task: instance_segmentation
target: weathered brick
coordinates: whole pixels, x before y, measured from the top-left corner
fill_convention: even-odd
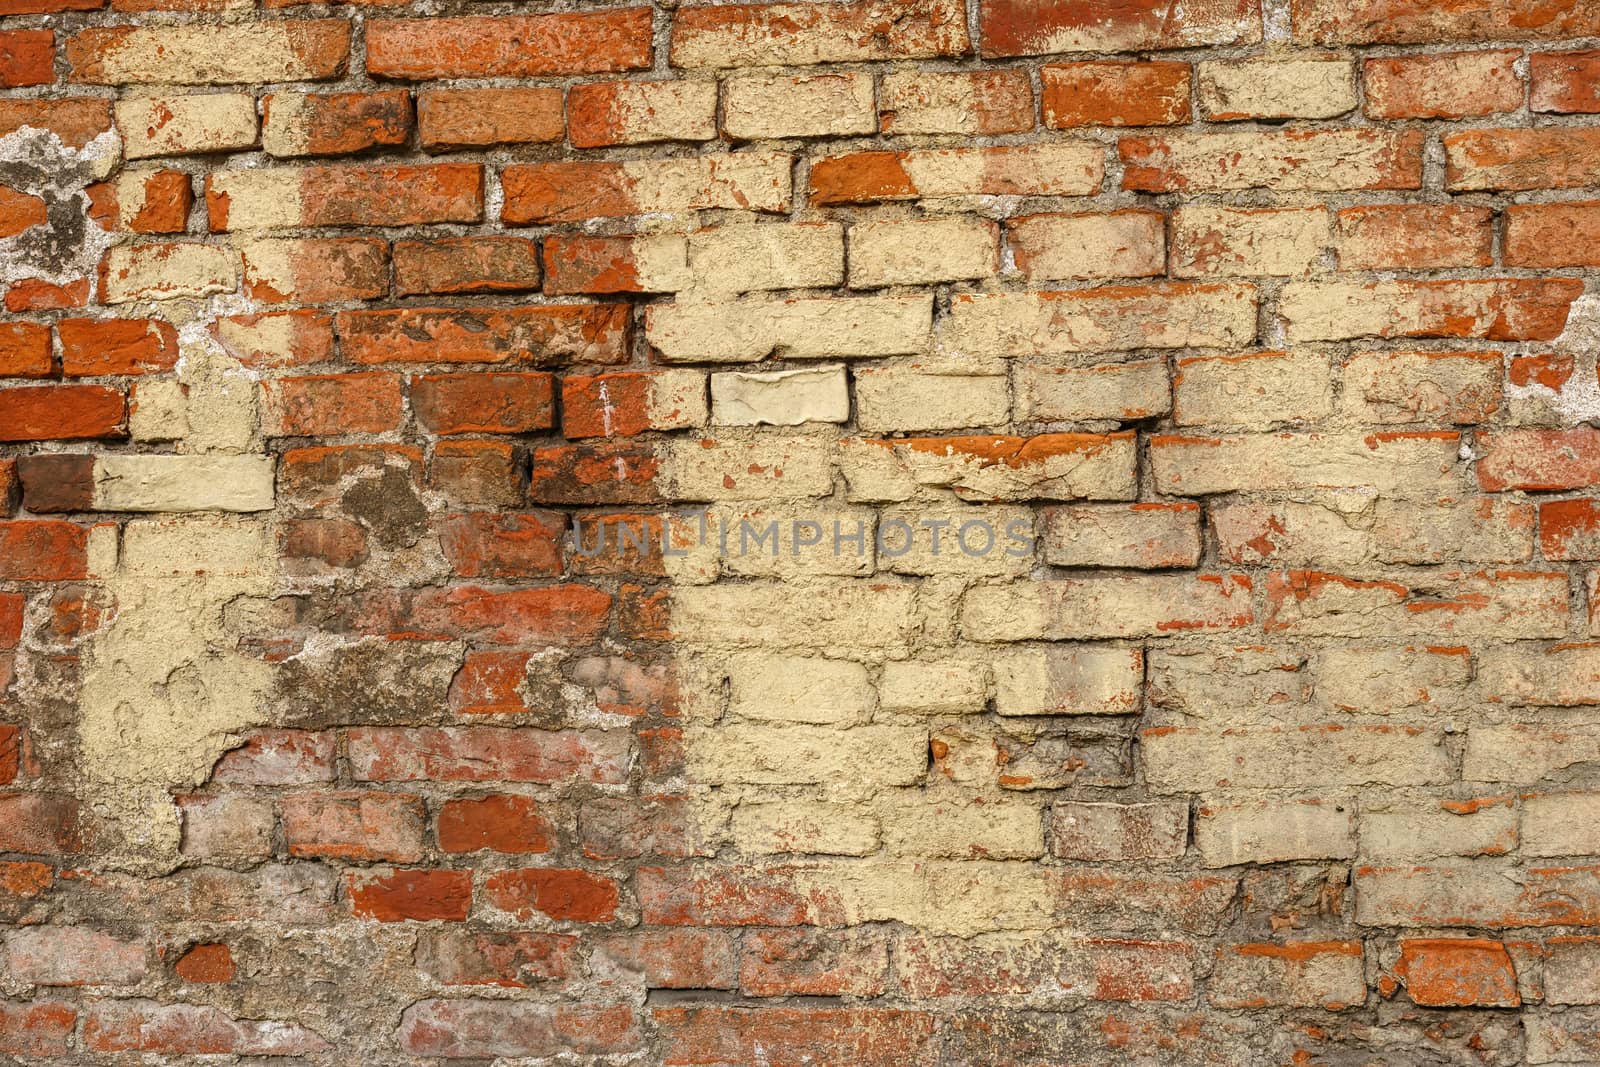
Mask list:
[[[1082,505],[1054,508],[1047,512],[1047,524],[1044,541],[1046,561],[1058,566],[1081,567],[1119,567],[1141,569],[1191,568],[1198,564],[1201,553],[1199,505],[1189,503],[1172,504]]]
[[[713,80],[685,80],[677,81],[616,81],[575,85],[568,91],[567,122],[571,142],[579,149],[666,141],[709,141],[717,136],[716,120],[718,88]]]
[[[1292,571],[1270,576],[1267,591],[1266,629],[1309,635],[1338,636],[1455,634],[1460,636],[1557,637],[1565,633],[1568,610],[1564,576],[1548,573],[1513,571],[1428,574],[1411,587],[1392,580],[1363,580],[1305,571]]]
[[[1600,476],[1600,434],[1587,426],[1568,430],[1509,429],[1485,434],[1478,442],[1483,455],[1477,466],[1478,483],[1486,493],[1514,489],[1539,490],[1561,490],[1589,486]]]
[[[257,140],[257,122],[254,96],[242,93],[220,93],[200,95],[177,95],[119,100],[115,105],[116,122],[124,142],[124,153],[128,159],[231,151],[253,147]]]
[[[1480,338],[1492,340],[1552,340],[1563,332],[1572,302],[1582,291],[1582,283],[1572,278],[1431,281],[1292,283],[1283,292],[1279,306],[1291,341],[1331,341],[1365,337]]]
[[[1335,214],[1335,245],[1341,270],[1366,270],[1492,267],[1493,215],[1492,209],[1468,206],[1394,205],[1343,209]]]
[[[594,218],[721,209],[773,212],[789,210],[791,190],[790,157],[781,153],[727,153],[677,159],[563,162],[506,166],[500,173],[505,197],[500,220],[511,225],[569,222]]]
[[[1329,221],[1325,208],[1255,209],[1184,207],[1173,213],[1172,274],[1184,278],[1264,275],[1291,276],[1313,273],[1329,243]]]
[[[1264,726],[1241,729],[1206,727],[1156,727],[1141,732],[1147,778],[1156,792],[1187,792],[1226,789],[1278,790],[1311,786],[1424,785],[1443,783],[1451,778],[1450,762],[1438,730],[1386,725],[1347,726],[1336,724],[1293,727]]]
[[[401,1016],[396,1036],[401,1047],[414,1056],[453,1058],[546,1057],[565,1052],[586,1055],[626,1052],[636,1048],[642,1040],[633,1007],[601,1004],[546,1004],[498,1000],[476,999],[472,1000],[421,1000],[409,1005]]]
[[[1191,89],[1191,66],[1187,63],[1163,61],[1145,62],[1096,61],[1044,66],[1040,69],[1044,125],[1054,130],[1090,126],[1150,126],[1183,124],[1192,118]]]
[[[1600,252],[1596,251],[1591,239],[1600,234],[1600,202],[1580,202],[1576,203],[1513,205],[1505,211],[1504,257],[1508,266],[1539,268],[1572,266],[1585,267],[1600,262]]]
[[[216,171],[206,178],[206,200],[210,229],[216,231],[270,229],[315,226],[402,226],[439,222],[480,222],[483,210],[483,167],[479,164],[458,163],[425,165],[351,165]]]
[[[562,98],[559,89],[529,87],[525,88],[426,89],[417,94],[416,120],[420,144],[427,150],[445,150],[558,141],[563,135]]]
[[[1161,213],[1141,210],[1125,210],[1106,214],[1046,214],[1013,218],[1006,223],[1007,239],[1018,270],[1031,280],[1052,280],[1156,276],[1166,272],[1165,218]]]
[[[1469,131],[1444,137],[1447,160],[1446,186],[1452,191],[1561,189],[1594,186],[1600,179],[1600,130],[1567,127],[1534,129]]]
[[[350,23],[340,19],[326,19],[202,25],[116,26],[83,29],[66,40],[65,54],[73,81],[100,84],[233,84],[332,79],[341,76],[347,68],[351,35]]]
[[[1065,801],[1056,803],[1049,813],[1053,854],[1066,859],[1097,861],[1132,861],[1173,858],[1184,855],[1188,835],[1188,804],[1181,801],[1159,800],[1127,804]]]
[[[1337,859],[1353,857],[1356,853],[1356,820],[1353,802],[1332,798],[1303,801],[1239,801],[1202,803],[1195,812],[1195,845],[1207,867],[1220,867],[1248,863],[1270,863],[1291,860]]]
[[[1104,155],[1098,146],[1090,143],[1066,142],[1055,144],[956,149],[883,152],[876,151],[826,157],[813,162],[810,174],[810,200],[817,205],[868,203],[975,195],[1065,196],[1091,194],[1099,190],[1104,176]]]
[[[347,358],[357,363],[484,363],[547,367],[569,362],[620,363],[626,354],[629,322],[624,305],[548,305],[516,308],[410,308],[394,310],[340,312],[336,326]]]
[[[878,124],[872,78],[858,74],[815,74],[794,76],[745,76],[726,80],[722,87],[722,131],[733,140],[754,140],[793,137],[836,137],[876,133]]]
[[[972,375],[959,368],[953,371],[925,370],[914,364],[859,370],[855,376],[858,423],[864,432],[921,431],[967,429],[1004,425],[1010,408],[1009,387],[1005,375]]]
[[[1243,354],[1178,359],[1173,381],[1173,413],[1176,424],[1235,426],[1264,429],[1276,424],[1315,421],[1326,415],[1332,407],[1331,373],[1327,358],[1317,353],[1259,352]]]
[[[1117,52],[1200,47],[1210,45],[1253,43],[1261,39],[1261,11],[1255,0],[1209,0],[1177,14],[1155,3],[1139,2],[1108,12],[1092,12],[1065,0],[1046,0],[1042,4],[1025,0],[998,0],[985,5],[981,13],[981,51],[984,56],[1031,55],[1081,51]]]
[[[1124,166],[1123,189],[1152,193],[1221,191],[1260,188],[1290,191],[1311,191],[1417,189],[1421,187],[1424,141],[1420,131],[1354,130],[1291,130],[1282,132],[1181,134],[1121,139],[1118,147]]]
[[[849,232],[849,277],[853,289],[982,279],[994,276],[999,271],[999,233],[996,225],[980,219],[958,217],[946,219],[937,218],[871,221],[854,224]]]
[[[240,257],[238,251],[199,243],[181,242],[117,246],[109,251],[101,269],[102,299],[107,304],[206,296],[233,292],[239,285]]]
[[[1013,395],[1016,417],[1021,420],[1072,421],[1103,419],[1126,421],[1167,414],[1172,408],[1172,389],[1165,360],[1142,360],[1086,366],[1058,365],[1025,360],[1016,362],[1013,369]]]
[[[1318,497],[1303,493],[1298,500],[1276,503],[1227,503],[1214,508],[1212,516],[1221,558],[1235,564],[1271,562],[1296,566],[1322,564],[1355,567],[1373,564],[1424,564],[1450,562],[1523,563],[1532,558],[1534,516],[1527,505],[1490,499],[1428,502],[1373,500],[1363,492],[1334,492]]]
[[[1017,69],[967,72],[905,72],[888,74],[881,81],[879,115],[882,131],[886,134],[940,134],[992,135],[1030,130],[1034,124],[1032,88],[1025,73]]]
[[[1364,1004],[1367,995],[1361,941],[1320,942],[1310,941],[1229,945],[1218,947],[1211,985],[1211,1002],[1221,1008],[1256,1008],[1272,1006],[1317,1007],[1334,1011]]]
[[[270,436],[336,435],[350,433],[382,433],[399,427],[402,414],[402,400],[399,377],[390,374],[366,373],[271,379],[262,383],[264,407],[263,432]]]
[[[1256,335],[1257,292],[1253,286],[1241,284],[1204,285],[1169,283],[1051,292],[964,294],[953,297],[942,340],[948,349],[974,355],[1027,356],[1123,348],[1231,347],[1249,343]]]
[[[1138,713],[1141,700],[1139,691],[1143,673],[1143,654],[1137,649],[1096,646],[1053,645],[1042,648],[1017,649],[997,656],[992,665],[995,689],[995,709],[998,714],[1012,716],[1076,714],[1112,715]]]
[[[521,434],[548,428],[554,425],[554,378],[546,373],[477,373],[422,375],[411,379],[411,404],[419,423],[430,432],[438,434]]]
[[[965,9],[954,0],[850,0],[824,7],[805,3],[737,4],[725,5],[700,4],[686,6],[675,16],[671,60],[673,67],[727,67],[876,61],[964,55],[969,49]]]
[[[1510,50],[1367,59],[1362,66],[1366,96],[1365,113],[1373,119],[1456,119],[1514,111],[1522,107],[1523,83],[1513,65],[1521,54]]]
[[[636,7],[542,15],[378,20],[368,23],[366,37],[366,68],[376,77],[417,81],[452,78],[537,77],[554,75],[615,72],[648,67],[652,56],[650,8]]]
[[[1335,57],[1309,57],[1292,59],[1260,59],[1201,63],[1198,70],[1199,103],[1210,121],[1301,118],[1314,119],[1332,118],[1354,110],[1357,104],[1354,63]]]
[[[286,796],[281,803],[284,837],[291,856],[405,863],[419,862],[423,855],[423,806],[421,798],[403,793],[309,793]]]
[[[537,248],[531,240],[509,236],[451,238],[429,241],[396,241],[392,251],[397,295],[516,292],[538,288],[540,280],[540,268]]]
[[[1292,0],[1294,38],[1301,43],[1336,44],[1402,44],[1505,39],[1536,40],[1566,36],[1588,36],[1600,31],[1600,15],[1581,4],[1561,2],[1527,11],[1514,0],[1470,0],[1447,7],[1413,6],[1398,0],[1357,0],[1353,4],[1334,0]]]
[[[1158,576],[1074,578],[1023,585],[977,586],[962,599],[961,631],[975,641],[1002,642],[1033,639],[1118,638],[1160,635],[1173,632],[1226,629],[1249,625],[1254,619],[1250,580],[1242,576],[1216,575],[1164,575]]]
[[[65,439],[110,438],[125,436],[126,398],[120,390],[98,385],[52,385],[27,388],[0,388],[0,441],[19,441]]]
[[[664,362],[754,362],[776,353],[790,359],[825,359],[919,354],[928,346],[932,323],[932,301],[928,295],[836,298],[751,299],[652,305],[646,312],[645,336]]]
[[[271,156],[293,157],[349,154],[371,148],[403,146],[407,142],[413,121],[410,95],[400,90],[369,93],[308,94],[274,93],[262,98],[262,146]]]
[[[388,246],[385,242],[366,238],[282,238],[251,241],[243,245],[245,294],[260,302],[328,303],[377,298],[388,294],[389,282]]]
[[[1534,52],[1529,56],[1530,92],[1530,108],[1536,112],[1592,114],[1600,111],[1600,52],[1590,51],[1571,52]]]

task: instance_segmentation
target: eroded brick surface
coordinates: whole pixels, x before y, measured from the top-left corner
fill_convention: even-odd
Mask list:
[[[1591,0],[852,0],[514,5],[207,0],[0,0],[0,1009],[0,1062],[80,1067],[157,1064],[1037,1067],[1144,1065],[1482,1067],[1600,1062],[1600,769],[1600,8]]]

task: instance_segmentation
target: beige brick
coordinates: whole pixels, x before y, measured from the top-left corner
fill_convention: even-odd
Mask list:
[[[1380,435],[1289,433],[1209,437],[1154,436],[1151,441],[1151,464],[1159,492],[1182,496],[1242,491],[1368,487],[1386,495],[1440,498],[1460,490],[1459,439],[1453,434],[1398,434]]]
[[[1521,850],[1524,855],[1537,856],[1600,855],[1600,794],[1551,792],[1526,795],[1522,798]]]
[[[684,301],[649,306],[646,317],[646,337],[666,362],[757,362],[770,356],[797,359],[823,359],[921,354],[929,345],[932,322],[931,295],[772,300],[765,298],[711,301]]]
[[[1009,382],[1004,374],[976,375],[954,370],[923,369],[915,364],[858,370],[856,377],[857,419],[863,432],[922,431],[994,427],[1008,422],[1010,406]]]
[[[1020,421],[1072,422],[1094,420],[1130,421],[1163,415],[1171,411],[1172,393],[1166,361],[1157,359],[1085,366],[1053,365],[1032,360],[1016,362],[1013,372],[1016,419]]]
[[[1509,570],[1449,571],[1429,570],[1400,581],[1401,575],[1375,581],[1307,571],[1278,572],[1268,576],[1266,629],[1293,635],[1329,637],[1370,637],[1391,636],[1442,641],[1458,638],[1493,636],[1502,639],[1558,637],[1567,633],[1569,606],[1566,574]]]
[[[1343,371],[1342,409],[1363,422],[1389,425],[1414,423],[1461,424],[1489,421],[1500,408],[1502,388],[1502,356],[1497,352],[1461,353],[1443,352],[1360,352],[1351,357]]]
[[[723,425],[798,425],[809,422],[843,423],[849,419],[849,391],[844,368],[840,365],[780,371],[719,373],[711,375],[712,423]]]
[[[1478,669],[1477,674],[1478,690],[1483,700],[1525,706],[1565,707],[1600,704],[1600,645],[1591,643],[1575,644],[1568,643],[1547,648],[1533,648],[1515,645],[1484,648],[1477,653]]]
[[[994,70],[950,72],[895,72],[882,79],[880,117],[885,134],[946,134],[991,135],[1032,129],[1034,122],[1032,90],[1025,70]]]
[[[1123,139],[1118,146],[1124,165],[1124,189],[1146,192],[1214,192],[1261,188],[1283,192],[1376,189],[1416,189],[1421,187],[1424,139],[1422,132],[1357,128],[1349,129],[1166,134],[1152,137]]]
[[[1342,859],[1356,855],[1355,804],[1349,799],[1328,798],[1308,800],[1271,800],[1236,802],[1203,802],[1196,811],[1195,843],[1206,867],[1222,867],[1245,863],[1269,863],[1293,860]]]
[[[982,713],[987,701],[987,672],[984,664],[976,660],[945,659],[926,661],[889,661],[884,664],[879,689],[879,701],[883,710],[890,712],[937,715]]]
[[[1121,861],[1175,858],[1185,854],[1188,835],[1188,803],[1176,799],[1127,804],[1066,801],[1056,803],[1051,810],[1052,852],[1061,858],[1096,861]]]
[[[1284,60],[1257,59],[1200,63],[1198,70],[1199,99],[1202,109],[1213,122],[1243,119],[1330,118],[1352,111],[1357,105],[1355,61],[1335,58],[1305,58]]]
[[[130,159],[239,150],[254,147],[257,139],[257,118],[255,97],[249,94],[219,93],[199,95],[176,95],[118,100],[115,105],[116,122],[123,139],[123,154]]]
[[[741,852],[759,854],[801,853],[852,856],[868,855],[879,850],[880,826],[876,818],[863,812],[859,806],[797,801],[743,803],[734,809],[732,819],[733,843]]]
[[[1365,490],[1327,492],[1275,503],[1227,501],[1212,510],[1220,557],[1229,563],[1356,567],[1374,564],[1433,564],[1450,562],[1519,563],[1533,558],[1535,514],[1529,505],[1497,498],[1419,502],[1387,500]]]
[[[671,593],[671,624],[680,641],[690,645],[736,648],[826,648],[830,646],[871,649],[906,648],[916,635],[915,585],[887,582],[869,584],[836,580],[808,583],[801,591],[780,582],[746,583],[675,587]]]
[[[1135,495],[1136,443],[1132,432],[1111,435],[1053,434],[1026,439],[989,437],[933,438],[910,442],[857,440],[842,443],[841,464],[852,501],[904,501],[924,487],[953,490],[958,498],[971,501],[1062,500],[1084,499],[1131,500]]]
[[[1256,944],[1226,945],[1218,947],[1210,984],[1210,1000],[1215,1006],[1232,1009],[1277,1006],[1317,1008],[1333,1011],[1362,1006],[1367,998],[1363,951],[1360,940],[1319,942],[1297,939]]]
[[[1325,208],[1250,209],[1186,205],[1173,214],[1172,274],[1181,278],[1302,275],[1313,272],[1331,243],[1330,218]]]
[[[1431,785],[1452,781],[1454,771],[1440,731],[1422,728],[1339,724],[1331,726],[1220,728],[1210,727],[1163,727],[1143,731],[1141,738],[1147,781],[1156,792],[1303,788],[1319,786],[1394,785]]]
[[[1255,339],[1257,293],[1253,286],[1241,284],[1201,285],[1171,283],[1056,292],[999,293],[955,296],[941,339],[948,352],[978,355],[1027,356],[1133,348],[1240,347]]]
[[[876,564],[876,513],[866,509],[843,509],[815,504],[790,505],[722,506],[709,509],[703,550],[721,554],[715,562],[724,576],[781,577],[788,578],[819,575],[864,576],[872,574]]]
[[[691,727],[684,732],[690,778],[706,784],[778,785],[847,782],[881,786],[907,786],[921,781],[927,765],[927,734],[923,728],[871,725],[842,730],[829,726],[736,724],[713,728]]]
[[[270,511],[274,502],[274,461],[266,455],[152,455],[106,454],[95,457],[93,503],[95,510],[141,512],[185,512],[213,510],[235,512]]]
[[[1032,859],[1044,853],[1042,809],[1035,803],[1010,797],[942,798],[937,793],[900,792],[888,794],[880,803],[885,849],[891,855],[929,858]]]
[[[1281,292],[1279,310],[1290,342],[1334,341],[1367,337],[1478,337],[1496,340],[1550,340],[1562,334],[1573,301],[1581,291],[1581,282],[1556,278],[1530,279],[1415,280],[1360,282],[1291,283]]]
[[[844,242],[842,226],[832,223],[730,225],[701,230],[690,235],[688,248],[693,285],[698,289],[714,292],[727,292],[839,286],[844,282]]]
[[[298,19],[235,23],[106,27],[82,31],[67,43],[74,80],[99,84],[254,84],[327,79],[338,76],[346,69],[351,27],[344,19],[304,20]]]
[[[723,132],[735,140],[864,135],[877,133],[877,115],[871,74],[850,73],[788,76],[744,76],[726,80],[722,86]]]
[[[989,278],[998,272],[998,228],[992,222],[967,216],[955,216],[861,222],[850,228],[850,286],[857,288],[921,284]]]
[[[1236,355],[1179,359],[1173,382],[1175,423],[1187,426],[1201,425],[1263,429],[1282,423],[1315,422],[1327,415],[1332,405],[1331,373],[1328,356],[1312,352],[1261,352]]]
[[[878,567],[892,573],[916,575],[1021,576],[1034,566],[1033,513],[1028,509],[990,504],[980,507],[939,504],[923,504],[909,510],[885,510],[879,519]]]
[[[609,82],[573,85],[567,99],[569,134],[575,147],[586,148],[677,140],[704,141],[717,137],[716,118],[718,87],[714,80],[681,80]]]
[[[1201,555],[1200,508],[1193,504],[1157,504],[1113,505],[1089,504],[1053,508],[1048,512],[1045,536],[1045,559],[1055,566],[1156,569],[1196,567]]]
[[[1102,214],[1046,214],[1018,217],[1007,222],[1007,235],[1018,269],[1028,278],[1036,281],[1155,276],[1166,272],[1165,218],[1159,211],[1125,210]]]
[[[1425,861],[1444,856],[1503,855],[1516,847],[1518,838],[1517,812],[1510,796],[1458,800],[1410,797],[1363,802],[1360,817],[1360,853],[1363,858],[1382,861]]]
[[[992,664],[995,686],[995,710],[1005,716],[1056,715],[1113,715],[1136,714],[1140,711],[1144,660],[1138,648],[1066,644],[1010,650],[996,656]]]
[[[1155,646],[1148,655],[1148,700],[1154,712],[1149,717],[1162,725],[1195,721],[1259,723],[1263,713],[1254,709],[1270,709],[1292,715],[1311,701],[1315,682],[1304,652],[1290,647],[1229,644],[1197,650]]]
[[[866,668],[861,663],[802,656],[786,656],[751,653],[732,658],[725,671],[729,682],[729,713],[749,719],[815,723],[839,723],[858,720],[870,710],[873,695]]]
[[[809,498],[829,495],[832,489],[833,442],[824,438],[764,436],[750,440],[673,440],[664,472],[676,498],[685,501],[720,501]]]
[[[1383,715],[1407,708],[1455,709],[1465,706],[1469,699],[1468,687],[1473,675],[1472,659],[1467,649],[1459,646],[1399,646],[1359,643],[1337,645],[1321,649],[1317,658],[1315,698],[1321,706],[1340,712]],[[1394,679],[1405,679],[1406,685],[1396,685]]]
[[[103,300],[109,305],[141,300],[163,300],[234,292],[238,286],[241,261],[239,252],[234,249],[189,242],[115,246],[106,254],[103,275]]]
[[[1545,1000],[1551,1004],[1600,1004],[1600,937],[1584,936],[1564,936],[1545,939],[1543,973]]]
[[[1173,632],[1227,629],[1248,625],[1254,618],[1249,580],[1231,576],[1151,575],[1127,577],[1093,577],[973,587],[964,597],[961,608],[961,633],[968,640],[993,643],[1034,639],[1057,640],[1159,636]]]

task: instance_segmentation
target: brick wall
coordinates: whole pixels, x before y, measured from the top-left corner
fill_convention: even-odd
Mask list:
[[[1600,7],[1591,0],[860,0],[771,4],[305,4],[273,0],[0,0],[0,966],[0,1060],[11,1063],[898,1065],[1504,1065],[1600,1061],[1600,448],[1600,192]]]

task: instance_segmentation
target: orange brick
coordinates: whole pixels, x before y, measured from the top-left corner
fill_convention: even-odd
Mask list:
[[[1192,115],[1190,64],[1164,61],[1139,63],[1100,61],[1041,67],[1044,125],[1056,129],[1089,126],[1155,126],[1188,123]]]
[[[417,104],[417,120],[421,145],[427,149],[446,150],[507,144],[538,143],[560,140],[563,134],[562,95],[558,88],[430,89],[419,93]]]
[[[1521,56],[1514,51],[1489,51],[1368,59],[1363,68],[1366,90],[1365,114],[1374,119],[1454,119],[1514,111],[1522,106],[1523,84],[1513,65]]]
[[[1600,51],[1575,52],[1534,52],[1529,56],[1531,83],[1530,106],[1535,112],[1600,114]]]
[[[611,72],[648,67],[652,57],[652,9],[635,7],[584,12],[518,16],[374,20],[367,25],[366,63],[368,72],[377,77],[411,80],[456,78],[524,77]]]

